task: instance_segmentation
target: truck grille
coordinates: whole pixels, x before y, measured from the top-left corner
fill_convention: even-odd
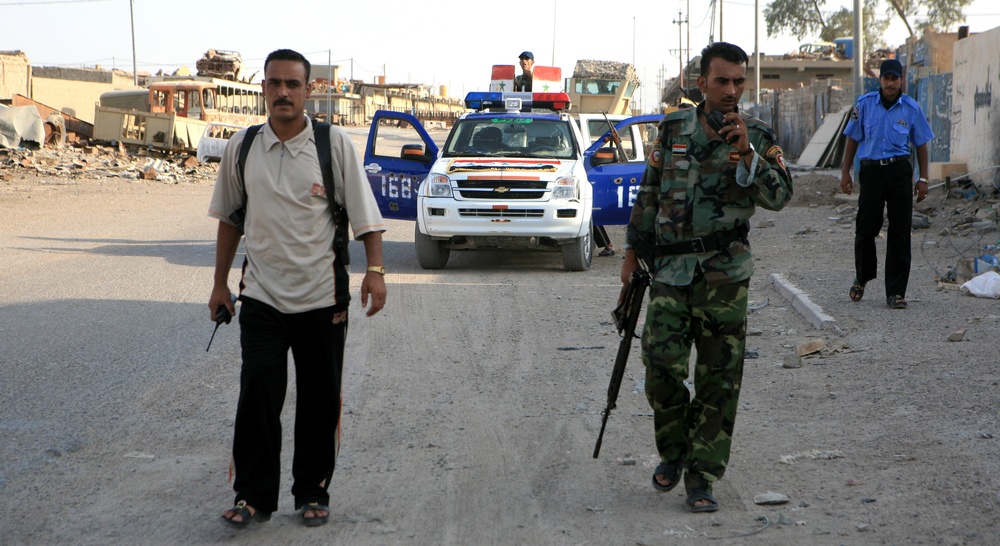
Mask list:
[[[460,217],[500,218],[542,218],[544,214],[543,209],[507,209],[503,210],[483,208],[459,208]]]
[[[507,200],[528,199],[540,199],[546,196],[548,184],[544,181],[514,181],[492,180],[460,180],[456,182],[459,196],[466,199],[503,199]]]

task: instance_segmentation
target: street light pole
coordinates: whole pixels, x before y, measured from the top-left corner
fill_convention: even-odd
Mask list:
[[[863,53],[864,49],[863,22],[863,17],[862,4],[861,0],[854,0],[854,41],[853,48],[854,96],[855,102],[863,93]]]
[[[130,0],[131,35],[132,39],[133,76],[133,85],[138,86],[137,64],[136,57],[135,25],[134,20],[134,0]]]

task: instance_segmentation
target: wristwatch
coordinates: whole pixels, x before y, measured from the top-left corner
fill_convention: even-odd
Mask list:
[[[379,274],[383,276],[386,274],[386,269],[382,266],[368,266],[366,271],[369,272],[374,272]]]
[[[922,183],[920,182],[926,183],[929,181],[925,178],[923,177],[919,177],[921,178],[918,178],[917,183]]]
[[[749,146],[747,150],[740,152],[738,152],[740,157],[745,157],[755,152],[755,150],[752,144],[753,143],[749,143]]]

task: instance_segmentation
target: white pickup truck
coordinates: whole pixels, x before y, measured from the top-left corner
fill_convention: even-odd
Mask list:
[[[625,224],[644,165],[642,147],[649,142],[636,141],[633,135],[645,135],[661,116],[643,116],[622,121],[619,129],[628,160],[609,148],[596,154],[607,142],[596,142],[588,147],[575,120],[563,111],[570,105],[564,93],[494,93],[470,93],[465,102],[473,110],[456,121],[440,150],[415,117],[405,113],[377,111],[369,135],[364,164],[380,207],[385,217],[415,220],[415,246],[418,263],[425,269],[445,268],[452,250],[472,250],[482,248],[521,248],[561,252],[563,269],[576,272],[589,268],[593,254],[592,225]],[[399,128],[408,129],[411,136],[400,136]]]

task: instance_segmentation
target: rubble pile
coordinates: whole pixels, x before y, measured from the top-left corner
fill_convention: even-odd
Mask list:
[[[588,60],[578,60],[575,66],[572,78],[581,79],[628,80],[638,82],[638,77],[633,66],[627,63],[612,61]]]
[[[965,283],[985,273],[1000,271],[1000,189],[989,182],[981,181],[977,183],[969,181],[963,184],[932,190],[927,199],[914,205],[912,216],[913,244],[913,259],[931,262],[937,274],[935,278],[940,289],[960,290]],[[794,179],[795,191],[791,205],[829,210],[828,225],[825,230],[851,230],[855,228],[857,209],[857,194],[849,196],[840,193],[837,178],[827,174],[810,172],[796,175]],[[814,237],[825,229],[820,226],[805,226],[795,237]],[[769,228],[766,222],[759,222],[756,227]]]
[[[35,150],[23,148],[0,148],[0,180],[10,180],[14,174],[33,174],[41,176],[79,178],[113,178],[155,180],[171,183],[207,181],[214,181],[217,173],[217,163],[200,163],[193,155],[183,154],[169,157],[149,152],[143,149],[129,150],[120,145],[116,147],[80,144],[61,148],[43,148]]]

